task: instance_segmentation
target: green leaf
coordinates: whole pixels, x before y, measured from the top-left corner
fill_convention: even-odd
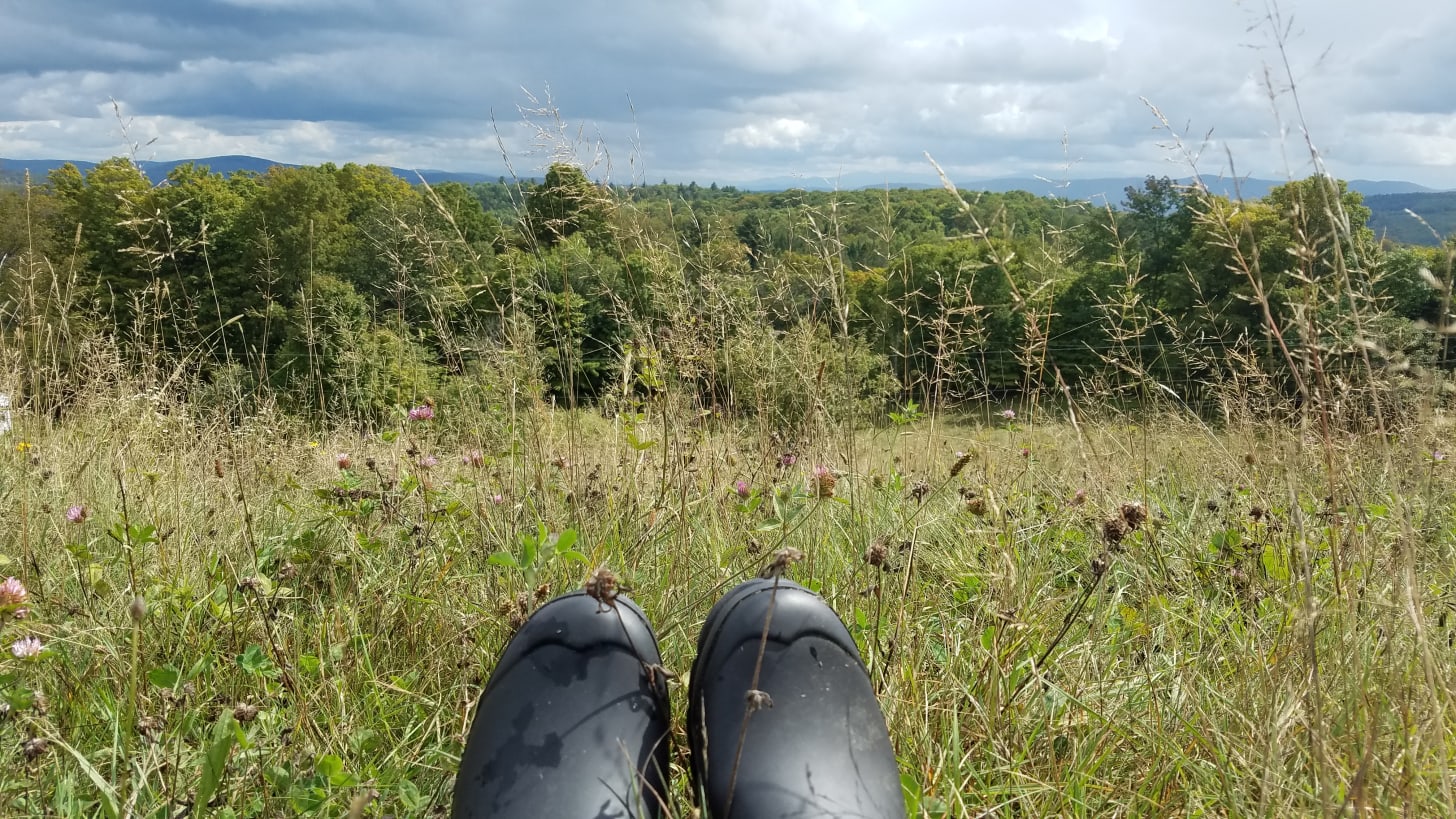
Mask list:
[[[246,673],[257,675],[264,674],[271,667],[271,662],[261,647],[256,644],[250,644],[237,659],[238,664]]]
[[[288,768],[280,765],[267,766],[264,770],[264,777],[270,784],[274,790],[281,791],[287,790],[291,786],[293,781],[291,773]]]
[[[227,762],[236,739],[231,711],[224,709],[215,724],[212,739],[208,745],[203,759],[200,776],[194,800],[194,804],[205,810],[222,779],[226,769]]]
[[[412,781],[405,779],[398,784],[398,794],[401,805],[412,814],[420,812],[426,807],[426,801],[416,786]]]
[[[342,759],[336,755],[328,754],[319,757],[316,762],[316,770],[319,775],[325,777],[330,785],[337,787],[343,787],[357,784],[358,780],[354,775],[347,772]]]
[[[1242,543],[1242,532],[1237,529],[1226,529],[1214,533],[1210,542],[1211,550],[1218,553],[1235,549]]]
[[[515,569],[520,569],[520,564],[514,556],[507,552],[503,551],[497,551],[491,555],[487,560],[487,564],[502,566]]]
[[[1269,578],[1278,581],[1288,581],[1290,577],[1289,567],[1273,544],[1269,544],[1265,548],[1261,560],[1264,570]]]
[[[568,529],[560,533],[554,545],[554,549],[558,555],[564,552],[569,551],[574,544],[578,539],[578,532],[573,529]]]
[[[176,667],[170,665],[152,669],[146,673],[148,679],[155,687],[166,689],[175,688],[182,678],[181,671]]]
[[[216,659],[215,655],[208,654],[196,661],[188,670],[185,675],[184,679],[194,679],[205,673],[211,669]]]
[[[35,694],[34,689],[17,687],[6,689],[4,693],[4,700],[9,706],[12,712],[23,712],[29,709],[34,702]]]
[[[318,757],[316,761],[315,768],[317,773],[331,780],[336,776],[341,775],[344,770],[344,764],[342,759],[336,755],[329,754]]]
[[[626,437],[629,444],[633,449],[639,452],[652,448],[657,442],[654,440],[641,440],[635,435],[633,431],[629,430],[626,433]]]
[[[328,793],[325,787],[327,780],[320,776],[313,776],[306,780],[294,784],[289,793],[290,804],[296,814],[310,814],[316,812],[327,803]]]
[[[557,553],[557,558],[565,560],[569,563],[580,563],[584,564],[589,563],[589,558],[580,552],[573,550]]]

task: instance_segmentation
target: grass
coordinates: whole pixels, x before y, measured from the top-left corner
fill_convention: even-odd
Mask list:
[[[20,413],[0,455],[0,560],[30,589],[30,617],[4,622],[4,643],[35,634],[47,647],[40,658],[0,658],[9,709],[0,726],[0,814],[15,816],[305,815],[430,816],[447,811],[451,780],[482,683],[515,624],[546,596],[577,586],[599,565],[615,570],[656,624],[666,667],[681,674],[690,666],[697,628],[716,596],[790,546],[806,554],[789,576],[821,591],[851,628],[880,691],[914,816],[1447,815],[1452,809],[1453,465],[1437,458],[1446,434],[1437,416],[1399,437],[1323,437],[1278,424],[1212,427],[1172,411],[1141,422],[1110,414],[1072,426],[1048,413],[981,425],[943,415],[804,441],[790,467],[774,439],[710,418],[684,426],[672,412],[625,419],[525,405],[509,426],[441,404],[435,418],[374,431],[312,431],[280,415],[233,423],[117,390],[94,395],[61,423]],[[689,816],[685,736],[675,736],[673,807]],[[1105,530],[1124,504],[1141,503],[1149,519],[1119,542]],[[832,498],[814,497],[811,467],[836,470]],[[673,709],[685,710],[685,679],[677,678]],[[888,561],[872,567],[865,556],[878,543]]]

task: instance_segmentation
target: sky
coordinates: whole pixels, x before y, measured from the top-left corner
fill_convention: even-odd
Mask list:
[[[935,180],[934,159],[954,181],[1036,175],[1051,179],[1203,174],[1286,179],[1313,172],[1309,140],[1329,172],[1347,179],[1397,179],[1456,189],[1456,4],[1434,0],[1184,0],[611,0],[0,0],[0,157],[96,160],[120,154],[162,160],[242,153],[297,164],[372,162],[408,168],[536,175],[554,159],[573,160],[612,182],[745,183],[780,178],[872,184]]]

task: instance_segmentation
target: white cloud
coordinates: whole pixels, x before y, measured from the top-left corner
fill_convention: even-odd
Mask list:
[[[760,123],[751,123],[731,129],[724,135],[724,143],[730,145],[739,145],[752,149],[776,149],[789,148],[796,151],[801,149],[804,143],[817,137],[819,132],[818,127],[801,119],[787,118],[779,118]]]

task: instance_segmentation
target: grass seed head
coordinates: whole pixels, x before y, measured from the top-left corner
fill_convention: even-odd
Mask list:
[[[952,478],[957,477],[965,468],[969,463],[972,457],[972,453],[968,452],[959,453],[957,459],[952,466],[949,473]]]

